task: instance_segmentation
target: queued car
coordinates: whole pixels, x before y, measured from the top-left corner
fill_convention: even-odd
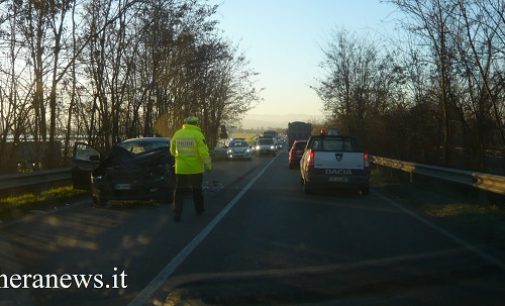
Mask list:
[[[326,188],[339,187],[356,188],[360,190],[363,195],[369,194],[370,178],[370,167],[368,159],[368,154],[363,152],[352,138],[348,137],[333,135],[327,135],[323,133],[320,135],[310,137],[303,155],[300,161],[300,167],[301,181],[304,187],[305,193],[310,193],[316,188],[328,187]]]
[[[222,143],[218,143],[210,153],[211,156],[214,161],[223,160],[225,160],[227,157],[227,149],[228,151],[227,145],[226,145]]]
[[[255,148],[255,154],[259,156],[260,155],[271,155],[275,156],[277,151],[277,148],[274,139],[270,137],[259,137],[256,143]]]
[[[289,150],[288,155],[288,164],[290,169],[292,169],[298,166],[303,155],[305,147],[307,143],[307,140],[295,140]]]
[[[146,137],[129,139],[115,145],[106,156],[102,157],[99,151],[84,143],[76,143],[74,147],[72,177],[74,188],[79,189],[90,190],[93,201],[96,206],[104,206],[109,202],[154,201],[166,203],[172,202],[173,192],[175,184],[174,160],[169,151],[170,139],[161,137]]]
[[[231,141],[230,141],[227,147],[227,151],[226,151],[228,160],[229,159],[245,159],[250,160],[252,157],[252,152],[250,146],[245,140],[241,139],[235,139]]]

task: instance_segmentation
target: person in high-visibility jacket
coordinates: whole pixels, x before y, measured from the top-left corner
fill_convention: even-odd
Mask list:
[[[173,209],[174,215],[174,221],[180,222],[184,199],[184,194],[192,190],[194,204],[197,215],[201,214],[205,211],[202,187],[204,170],[211,171],[212,165],[205,139],[198,125],[198,117],[191,116],[185,119],[183,127],[174,133],[170,143],[170,152],[175,158],[176,190],[175,188]]]

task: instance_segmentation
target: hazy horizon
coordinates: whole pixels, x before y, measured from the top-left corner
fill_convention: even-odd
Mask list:
[[[256,129],[279,128],[287,128],[289,122],[297,121],[312,122],[320,122],[324,119],[323,114],[316,116],[308,114],[297,114],[293,113],[289,114],[259,114],[251,113],[253,114],[248,114],[243,118],[238,126],[245,129]]]
[[[315,0],[311,1],[291,0],[262,0],[248,1],[226,0],[210,0],[219,6],[216,17],[225,37],[238,46],[250,63],[249,67],[258,73],[256,88],[264,88],[260,95],[263,101],[257,104],[243,117],[242,126],[260,127],[264,125],[284,126],[290,121],[295,121],[300,119],[284,117],[290,114],[302,114],[302,118],[311,118],[324,119],[323,104],[311,86],[317,86],[317,79],[323,77],[323,72],[319,66],[324,57],[322,49],[326,47],[334,30],[343,29],[362,35],[370,35],[381,36],[392,31],[393,23],[390,16],[394,9],[391,5],[374,0],[348,1],[337,1]],[[262,118],[270,115],[275,117]]]

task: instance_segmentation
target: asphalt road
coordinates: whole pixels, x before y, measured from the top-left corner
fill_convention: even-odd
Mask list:
[[[252,161],[215,162],[213,173],[204,175],[204,187],[206,191],[207,210],[205,215],[197,217],[192,206],[191,200],[187,199],[184,209],[181,224],[173,223],[170,205],[137,205],[115,206],[108,208],[93,208],[90,199],[54,210],[38,211],[22,219],[2,226],[0,230],[0,274],[12,275],[17,274],[103,274],[104,282],[110,282],[115,267],[121,272],[127,273],[127,289],[73,289],[0,289],[0,305],[126,305],[151,280],[170,258],[174,257],[222,208],[220,198],[236,191],[236,185],[244,181],[249,173],[265,163],[266,159],[259,158]]]
[[[115,267],[127,274],[127,289],[120,289],[0,290],[0,305],[143,305],[263,305],[292,304],[315,305],[503,305],[505,300],[505,264],[500,252],[487,252],[485,246],[474,245],[388,199],[375,188],[366,198],[353,191],[330,191],[307,195],[302,191],[297,170],[288,170],[286,153],[282,153],[276,158],[257,158],[250,162],[240,161],[216,163],[214,172],[206,177],[207,195],[207,211],[203,217],[196,217],[190,203],[186,203],[182,223],[173,223],[168,205],[118,207],[98,209],[85,202],[61,209],[27,217],[20,221],[2,228],[0,234],[0,273],[60,274],[68,273],[89,274],[104,273],[109,281]]]

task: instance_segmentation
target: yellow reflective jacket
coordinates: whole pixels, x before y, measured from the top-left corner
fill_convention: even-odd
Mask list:
[[[170,152],[175,158],[175,174],[198,174],[204,172],[204,167],[210,170],[211,168],[211,161],[205,139],[199,127],[189,124],[184,124],[182,128],[174,133],[170,143]]]

